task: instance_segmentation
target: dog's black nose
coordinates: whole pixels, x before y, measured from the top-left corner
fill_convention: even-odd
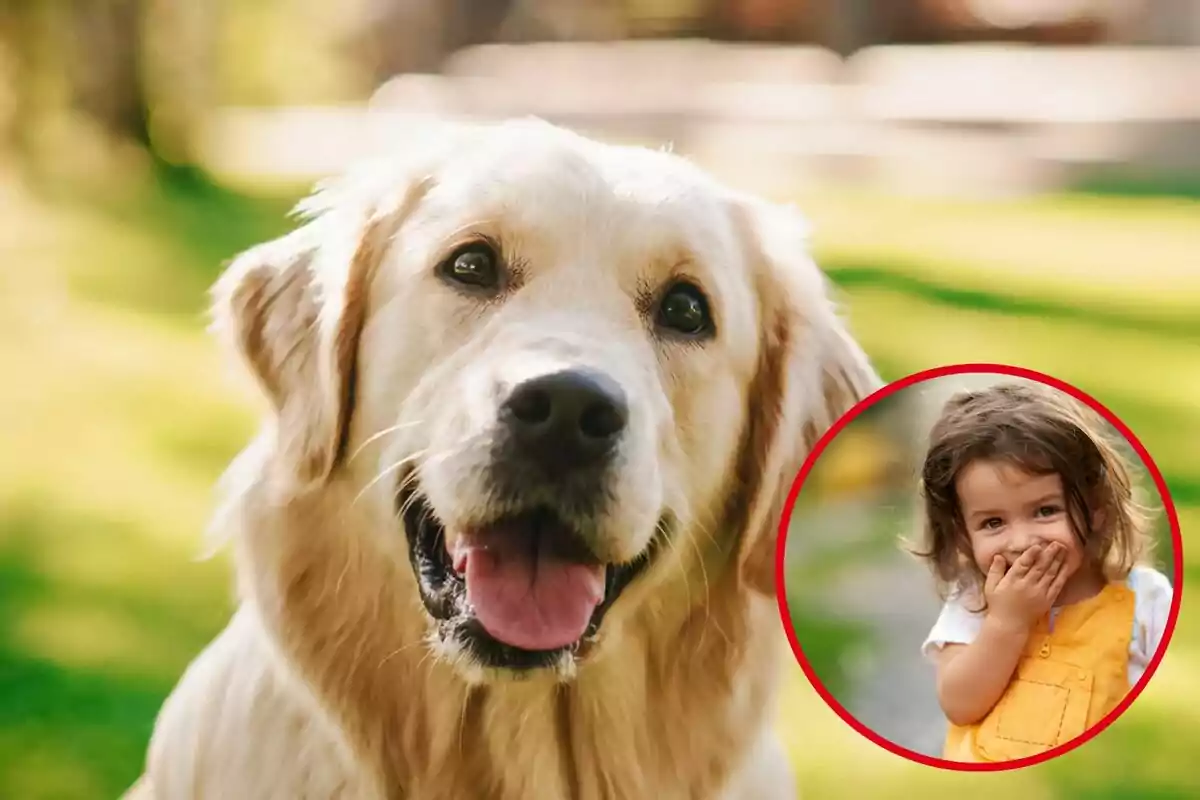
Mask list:
[[[550,468],[567,468],[589,464],[609,455],[627,423],[628,408],[624,393],[614,380],[598,372],[581,370],[566,370],[527,380],[514,388],[502,408],[502,419],[510,431],[516,445],[532,459]]]

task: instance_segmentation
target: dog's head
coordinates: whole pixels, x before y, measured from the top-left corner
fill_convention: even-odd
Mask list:
[[[607,617],[628,615],[652,593],[629,589],[730,573],[749,591],[771,590],[774,530],[788,485],[813,439],[878,381],[834,312],[822,276],[807,255],[804,225],[791,211],[734,193],[668,153],[599,144],[543,123],[528,121],[450,130],[439,143],[333,182],[303,205],[307,223],[291,234],[242,254],[217,285],[217,313],[274,405],[273,464],[288,492],[320,492],[333,481],[349,481],[379,522],[369,534],[378,557],[404,559],[437,653],[461,665],[513,672],[548,667],[566,675],[600,638]]]

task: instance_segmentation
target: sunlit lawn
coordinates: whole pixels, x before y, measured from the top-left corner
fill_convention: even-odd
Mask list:
[[[284,229],[284,202],[250,200],[208,189],[175,185],[101,204],[40,201],[6,186],[0,194],[0,361],[3,440],[0,449],[0,798],[97,798],[114,796],[136,776],[157,707],[191,656],[217,631],[231,608],[227,561],[198,562],[213,480],[252,429],[253,399],[203,332],[204,290],[224,259],[243,246]],[[888,377],[953,360],[1002,360],[1043,369],[1088,389],[1123,416],[1154,454],[1185,507],[1184,528],[1200,522],[1200,468],[1193,465],[1200,427],[1200,206],[1161,201],[1053,199],[997,206],[831,197],[811,197],[819,255],[844,286],[854,330]],[[1099,740],[1054,764],[1012,775],[962,776],[918,767],[877,749],[841,723],[794,670],[780,719],[807,797],[913,797],[970,791],[973,797],[1200,797],[1200,772],[1188,761],[1200,736],[1200,621],[1185,614],[1159,676],[1132,711]]]

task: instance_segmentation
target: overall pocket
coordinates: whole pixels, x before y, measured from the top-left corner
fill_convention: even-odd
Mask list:
[[[1035,755],[1070,741],[1085,732],[1094,678],[1090,671],[1071,664],[1042,657],[1023,657],[1019,663],[1014,678],[996,705],[978,729],[976,743],[979,751],[989,761],[1005,761]]]

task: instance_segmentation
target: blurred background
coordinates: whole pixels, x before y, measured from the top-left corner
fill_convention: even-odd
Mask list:
[[[1200,127],[1200,3],[1184,0],[488,0],[210,0],[0,0],[0,616],[0,798],[115,797],[139,772],[156,710],[187,663],[220,628],[232,610],[227,558],[199,561],[214,479],[251,434],[258,405],[246,382],[232,376],[203,330],[207,286],[237,250],[288,229],[287,210],[313,180],[381,147],[398,148],[430,118],[479,119],[534,113],[610,140],[672,145],[733,184],[799,205],[814,221],[814,253],[841,290],[853,330],[887,379],[951,361],[997,360],[1044,370],[1096,395],[1136,431],[1165,472],[1187,532],[1200,516]],[[953,797],[1200,797],[1200,772],[1190,763],[1200,731],[1200,619],[1185,605],[1171,650],[1147,692],[1102,738],[1049,765],[984,779],[920,767],[876,748],[842,723],[791,665],[780,725],[806,797]],[[814,554],[804,582],[814,593],[841,573]],[[845,486],[888,479],[860,459],[845,461]],[[855,529],[834,524],[819,533],[826,538]]]
[[[929,566],[910,553],[925,547],[923,507],[918,488],[930,430],[951,394],[1006,383],[1030,383],[1023,379],[997,373],[973,372],[924,380],[878,401],[848,424],[829,443],[807,477],[794,507],[786,545],[788,568],[785,586],[796,637],[821,684],[854,718],[875,733],[910,750],[940,758],[947,725],[936,697],[935,668],[919,652],[942,607]],[[1102,421],[1099,432],[1117,448],[1131,469],[1136,503],[1148,512],[1153,547],[1144,562],[1173,580],[1175,562],[1169,522],[1153,479],[1133,447],[1116,428]]]

